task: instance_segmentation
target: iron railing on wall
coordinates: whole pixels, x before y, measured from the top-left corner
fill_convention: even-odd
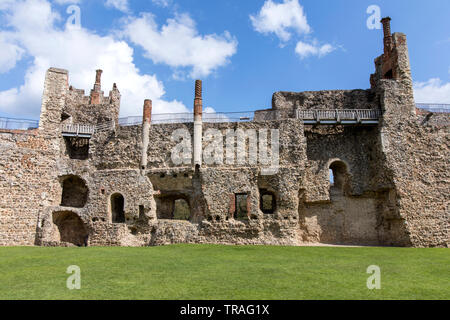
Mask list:
[[[282,110],[262,110],[258,111],[217,113],[203,113],[203,122],[209,123],[232,122],[267,121],[290,117],[294,117],[297,115],[284,114]],[[39,121],[35,120],[19,119],[0,117],[0,129],[13,130],[27,130],[39,128]],[[193,122],[193,113],[169,113],[165,114],[152,114],[152,124],[187,123]],[[323,119],[329,117],[336,118],[333,114],[337,110],[300,110],[297,112],[304,112],[299,118],[314,120],[315,112],[319,111],[319,119]],[[443,113],[450,113],[450,104],[441,104],[418,103],[417,108],[432,112]],[[133,117],[119,118],[119,125],[126,126],[140,125],[142,122],[142,116],[137,116]],[[345,120],[347,118],[357,119],[355,116],[355,110],[339,110],[341,119]],[[97,125],[96,130],[103,130],[111,127],[114,123]],[[364,119],[364,113],[362,113],[362,119]],[[370,110],[372,111],[381,112],[376,110]]]
[[[435,113],[450,113],[450,104],[440,104],[422,103],[417,103],[416,106],[417,108],[421,109]]]
[[[305,124],[312,123],[362,123],[373,124],[378,123],[378,121],[381,116],[381,111],[374,109],[342,109],[340,110],[297,110],[297,118],[304,120]]]
[[[253,121],[255,112],[251,111],[247,112],[209,113],[203,113],[202,118],[204,123],[211,123],[234,122],[246,122]],[[152,114],[152,124],[167,124],[188,123],[192,123],[194,120],[194,113],[168,113],[166,114]],[[142,116],[136,116],[134,117],[127,117],[119,119],[119,126],[129,126],[140,125],[142,122]]]
[[[35,129],[39,127],[39,121],[37,120],[17,119],[0,117],[0,129],[13,130],[28,130]]]

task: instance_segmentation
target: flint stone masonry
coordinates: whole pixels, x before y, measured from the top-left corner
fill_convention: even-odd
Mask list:
[[[278,92],[273,95],[272,109],[255,111],[255,121],[236,123],[202,123],[202,89],[200,80],[196,82],[195,107],[197,127],[204,134],[200,145],[204,162],[194,165],[194,123],[149,125],[151,116],[151,101],[145,101],[143,125],[119,126],[120,93],[116,84],[106,97],[101,86],[102,70],[97,70],[94,85],[89,94],[69,86],[69,71],[53,68],[48,70],[45,81],[39,130],[0,130],[0,245],[85,246],[151,246],[178,243],[192,243],[292,245],[317,244],[449,247],[450,179],[450,155],[449,114],[437,114],[415,109],[406,36],[400,33],[390,34],[390,19],[383,19],[385,51],[375,61],[375,72],[370,76],[371,89],[306,92]],[[371,126],[349,125],[306,125],[296,117],[296,110],[339,110],[344,109],[378,109],[382,115],[378,123]],[[279,158],[274,163],[276,170],[268,173],[257,155],[255,163],[248,156],[251,150],[261,151],[259,145],[251,145],[249,138],[239,142],[237,131],[259,139],[267,134],[268,157],[273,160],[278,149]],[[62,137],[61,128],[64,123],[101,126],[90,139]],[[176,129],[187,133],[189,149],[181,164],[174,163],[172,150],[181,142],[171,139]],[[212,142],[207,139],[212,132],[223,149],[211,162],[205,155]],[[273,209],[262,212],[262,195],[271,195]],[[234,151],[230,156],[225,148],[229,132],[236,134],[232,143]],[[173,220],[176,204],[184,203],[180,220]],[[280,137],[277,150],[270,139],[275,132]],[[114,221],[114,215],[123,210],[124,221]],[[334,183],[330,178],[330,168],[334,173]],[[237,156],[243,156],[244,161],[237,162]]]

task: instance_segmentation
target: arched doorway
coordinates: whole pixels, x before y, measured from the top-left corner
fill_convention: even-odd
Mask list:
[[[336,191],[340,191],[344,193],[348,186],[348,179],[349,175],[348,170],[346,163],[340,160],[336,160],[331,163],[329,167],[330,177],[330,185],[332,189]]]
[[[62,190],[63,188],[62,195],[61,206],[67,207],[82,208],[86,205],[87,200],[88,196],[88,189],[84,181],[80,177],[71,175],[70,176],[64,177],[62,183]]]
[[[111,214],[112,222],[115,223],[125,223],[125,217],[124,206],[125,202],[124,198],[120,193],[116,193],[111,196],[111,202],[110,206],[111,210]]]
[[[88,246],[88,236],[89,234],[83,222],[77,214],[73,212],[67,211],[53,213],[53,223],[57,226],[59,233],[59,241],[61,242],[70,243],[77,246]]]

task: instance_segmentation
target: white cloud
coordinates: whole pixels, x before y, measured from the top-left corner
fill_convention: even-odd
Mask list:
[[[86,89],[87,94],[92,87],[95,77],[95,70],[99,68],[104,70],[103,79],[103,88],[107,94],[112,87],[113,82],[117,82],[118,87],[122,95],[121,116],[141,115],[144,98],[153,99],[154,113],[183,112],[189,111],[180,101],[164,101],[164,86],[154,75],[142,75],[133,62],[133,49],[124,41],[119,41],[111,36],[101,36],[82,28],[74,28],[69,26],[64,29],[60,29],[54,26],[58,18],[47,0],[23,0],[14,2],[14,5],[7,6],[7,22],[15,41],[20,45],[33,60],[32,64],[26,72],[23,85],[0,92],[0,110],[4,112],[19,116],[35,117],[39,115],[45,75],[46,70],[52,66],[69,70],[70,83],[77,88]]]
[[[310,56],[317,56],[320,58],[330,53],[336,49],[337,48],[329,44],[319,45],[318,45],[317,41],[312,41],[314,42],[310,44],[300,41],[299,41],[296,46],[295,51],[299,56],[302,59],[306,58]]]
[[[158,6],[163,7],[168,7],[170,3],[170,0],[152,0],[153,3]]]
[[[61,5],[72,4],[77,4],[81,3],[81,0],[54,0],[54,2]]]
[[[272,33],[276,34],[281,41],[286,42],[291,38],[293,31],[299,35],[311,33],[311,29],[308,24],[307,19],[302,7],[297,0],[283,0],[283,3],[275,3],[271,0],[267,0],[264,4],[259,13],[255,16],[251,15],[250,18],[252,22],[254,29],[258,32],[265,34]]]
[[[24,50],[15,44],[11,42],[9,34],[7,33],[0,32],[0,48],[2,48],[0,52],[0,73],[4,73],[7,72],[15,67],[17,62],[21,59],[24,53]]]
[[[128,0],[106,0],[105,4],[107,7],[114,8],[125,13],[128,13],[129,11],[129,7]]]
[[[418,103],[435,103],[450,104],[450,82],[444,83],[438,78],[432,78],[425,82],[414,82],[414,89],[415,101]]]
[[[186,14],[178,15],[173,19],[168,19],[165,25],[159,28],[152,14],[148,13],[144,13],[138,18],[130,18],[125,27],[123,35],[129,39],[135,44],[141,46],[145,51],[145,56],[156,63],[163,63],[175,68],[189,68],[191,77],[201,77],[207,76],[220,67],[225,65],[229,62],[229,58],[235,54],[237,50],[237,40],[231,36],[227,31],[221,36],[216,34],[200,35],[196,28],[195,22]],[[179,72],[176,71],[179,78]]]

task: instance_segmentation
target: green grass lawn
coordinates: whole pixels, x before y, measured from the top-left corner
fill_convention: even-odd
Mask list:
[[[43,248],[34,247],[0,248],[0,299],[196,299],[268,299],[450,299],[450,251],[445,249],[381,248],[301,247],[186,245],[175,245],[162,247],[130,248]],[[67,275],[66,270],[71,264],[81,267],[81,290],[67,290],[66,285]],[[370,275],[365,271],[369,265],[378,265],[381,269],[381,290],[368,290],[365,283]]]

